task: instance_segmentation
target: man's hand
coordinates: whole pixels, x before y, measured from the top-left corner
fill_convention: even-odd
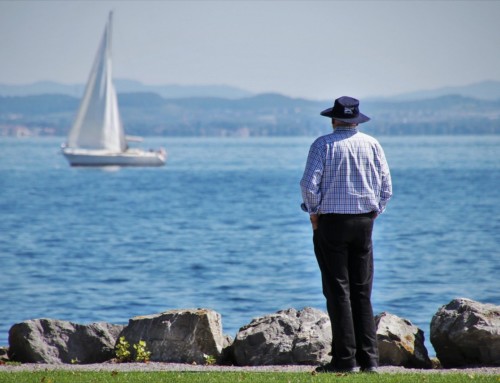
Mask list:
[[[310,219],[312,226],[313,231],[317,229],[318,228],[319,216],[316,214],[311,214],[310,217]]]

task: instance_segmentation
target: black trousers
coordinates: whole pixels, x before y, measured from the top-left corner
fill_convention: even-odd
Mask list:
[[[378,350],[375,326],[371,301],[371,295],[374,271],[373,266],[372,231],[375,217],[375,213],[354,215],[348,214],[332,214],[320,215],[318,228],[314,232],[313,240],[315,252],[322,276],[323,292],[326,298],[327,308],[332,325],[333,340],[332,349],[332,363],[335,368],[344,369],[359,366],[363,368],[378,366]]]

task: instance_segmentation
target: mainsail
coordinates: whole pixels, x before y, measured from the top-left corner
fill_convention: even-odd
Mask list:
[[[112,26],[112,12],[110,12],[109,17],[89,78],[76,118],[68,137],[67,148],[100,149],[116,152],[122,152],[126,150],[127,146],[119,112],[116,92],[112,80],[111,38]]]

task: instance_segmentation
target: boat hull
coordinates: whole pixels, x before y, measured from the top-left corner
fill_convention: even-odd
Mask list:
[[[166,159],[166,153],[163,151],[152,151],[132,150],[116,153],[99,150],[87,150],[63,148],[62,153],[68,161],[71,166],[86,167],[124,166],[148,167],[161,166],[165,165]]]

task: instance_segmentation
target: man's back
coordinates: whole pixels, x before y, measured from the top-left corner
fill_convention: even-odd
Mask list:
[[[385,203],[390,197],[391,184],[389,169],[386,161],[384,152],[377,140],[370,136],[360,132],[354,127],[337,127],[333,133],[318,138],[311,146],[305,172],[301,182],[302,192],[306,207],[309,212],[324,214],[332,213],[345,214],[360,214],[374,211],[380,214],[385,208]]]

